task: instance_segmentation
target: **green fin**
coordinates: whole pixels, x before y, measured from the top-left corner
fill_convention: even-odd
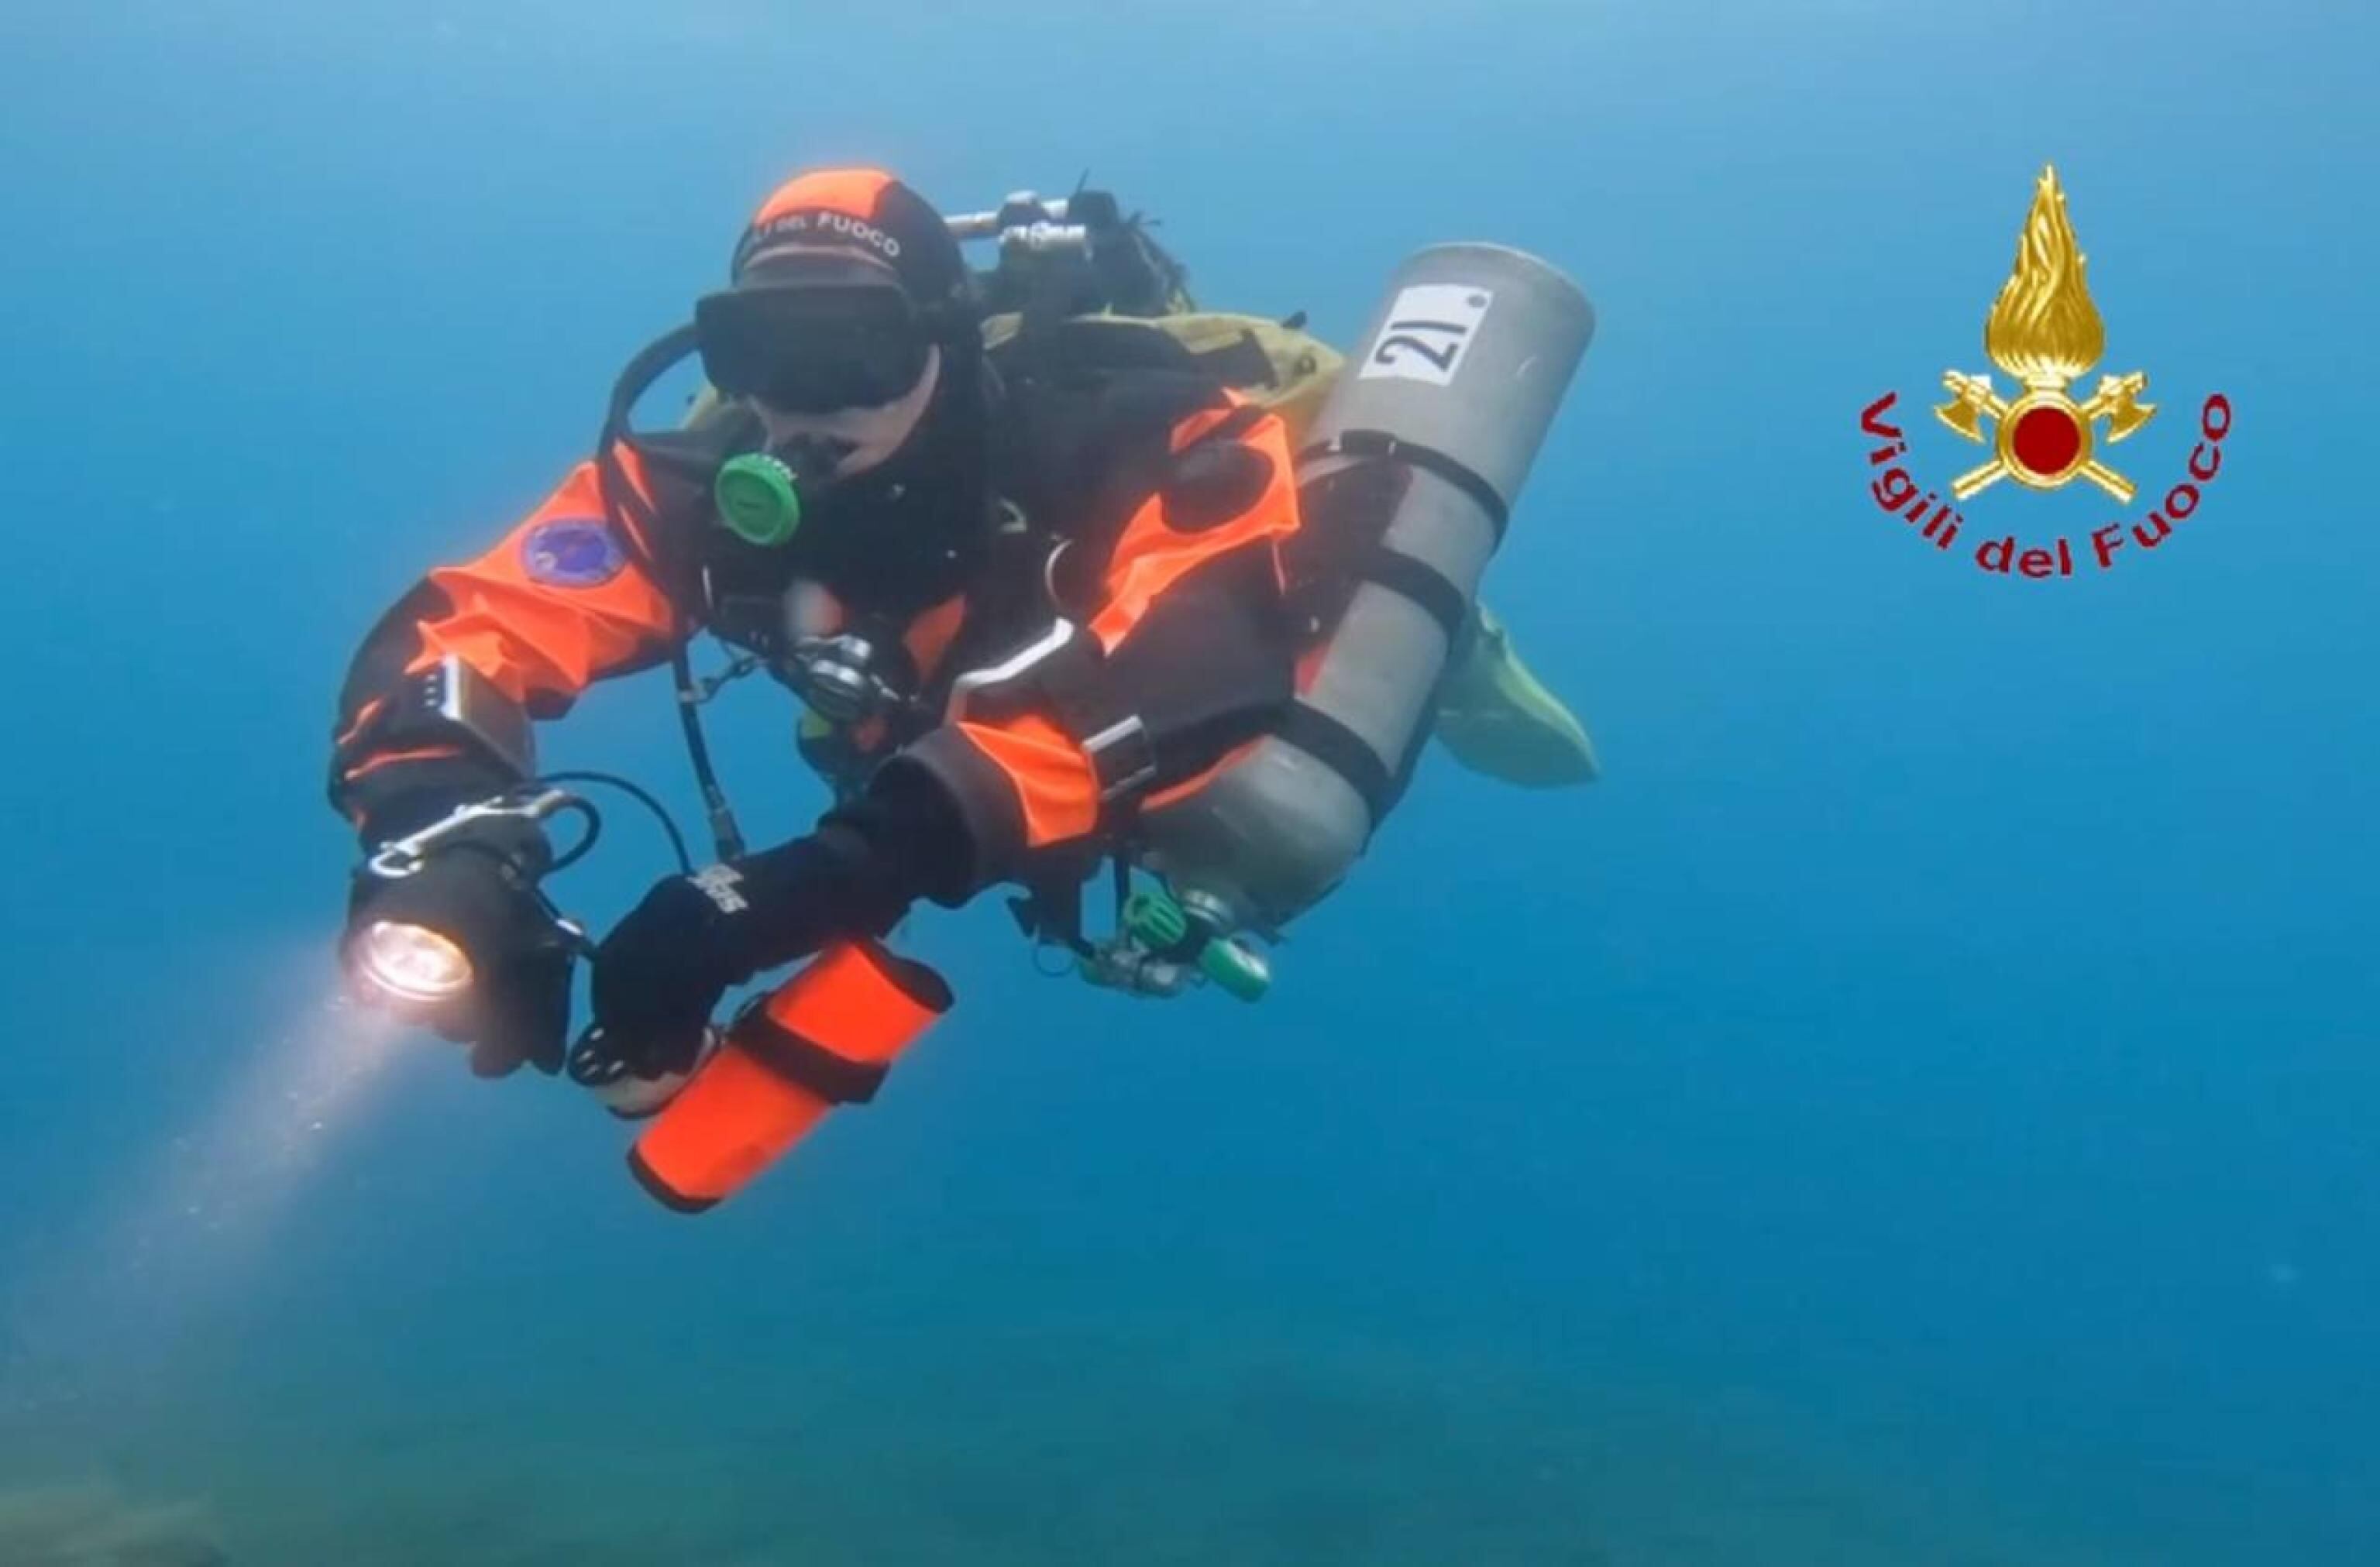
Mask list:
[[[1513,650],[1510,633],[1483,604],[1476,610],[1475,627],[1450,667],[1439,691],[1435,734],[1455,759],[1469,770],[1524,787],[1549,788],[1588,783],[1600,772],[1592,742],[1581,721],[1529,671]]]

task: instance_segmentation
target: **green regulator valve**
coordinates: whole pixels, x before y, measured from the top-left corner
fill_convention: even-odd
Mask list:
[[[1134,891],[1126,903],[1123,919],[1127,932],[1137,941],[1155,952],[1164,952],[1184,942],[1189,935],[1188,915],[1171,896],[1160,891],[1146,888]]]
[[[1123,927],[1134,939],[1158,955],[1194,959],[1205,978],[1239,1001],[1256,1002],[1268,993],[1272,979],[1269,966],[1264,955],[1235,939],[1218,934],[1210,924],[1195,918],[1172,897],[1162,891],[1145,889],[1135,892],[1125,905]]]
[[[738,537],[758,547],[773,548],[788,542],[800,525],[802,508],[792,468],[783,460],[767,453],[739,455],[722,465],[713,481],[713,497],[722,523]]]
[[[1269,964],[1262,954],[1233,938],[1211,937],[1199,954],[1199,967],[1206,977],[1227,993],[1243,1002],[1257,1002],[1267,994],[1272,980]]]

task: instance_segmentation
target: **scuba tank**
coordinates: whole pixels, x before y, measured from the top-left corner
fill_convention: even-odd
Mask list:
[[[1594,311],[1579,287],[1548,264],[1517,250],[1481,243],[1424,249],[1400,267],[1354,357],[1321,408],[1297,466],[1305,534],[1320,556],[1315,579],[1299,585],[1320,599],[1313,614],[1323,638],[1303,663],[1295,704],[1278,729],[1189,796],[1143,812],[1142,863],[1166,879],[1179,905],[1213,939],[1243,928],[1269,936],[1337,886],[1398,796],[1427,730],[1430,703],[1530,467],[1593,333]]]

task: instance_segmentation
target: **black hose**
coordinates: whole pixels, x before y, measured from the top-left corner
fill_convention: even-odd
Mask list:
[[[594,455],[599,490],[607,524],[634,562],[674,607],[675,598],[648,542],[646,531],[628,514],[634,509],[648,528],[655,521],[640,490],[628,480],[617,448],[628,440],[633,406],[666,370],[697,350],[699,339],[696,327],[689,322],[663,335],[634,357],[614,383]],[[720,859],[733,859],[743,853],[744,840],[730,804],[715,773],[697,708],[699,701],[686,647],[692,627],[683,627],[672,641],[671,664],[683,735]],[[681,860],[689,862],[679,839]]]
[[[573,797],[558,808],[577,815],[586,823],[582,837],[565,851],[555,856],[545,873],[553,874],[576,865],[589,853],[601,838],[602,828],[601,816],[590,802]]]
[[[594,771],[566,771],[543,774],[538,782],[548,784],[579,783],[599,784],[619,790],[642,805],[656,819],[667,838],[682,874],[692,875],[696,869],[682,832],[666,808],[650,792],[628,779],[614,774]],[[591,824],[589,837],[553,866],[556,870],[575,862],[593,844],[596,834]],[[590,824],[600,820],[584,802],[578,802],[590,817]]]

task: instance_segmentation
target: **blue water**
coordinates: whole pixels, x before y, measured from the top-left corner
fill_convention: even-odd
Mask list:
[[[1031,6],[1002,27],[904,2],[812,16],[748,0],[662,6],[116,3],[0,10],[0,415],[13,565],[0,1007],[9,1041],[0,1196],[0,1553],[30,1563],[62,1486],[184,1517],[75,1526],[203,1537],[249,1563],[1391,1562],[1675,1564],[2342,1564],[2380,1561],[2380,1075],[2373,517],[2374,22],[2350,6],[1586,6],[1561,0],[1419,8]],[[1534,664],[1586,715],[1609,771],[1591,791],[1520,796],[1433,758],[1355,881],[1294,932],[1273,999],[1139,1006],[1034,976],[994,906],[913,923],[963,1002],[887,1088],[736,1204],[693,1223],[655,1211],[621,1173],[619,1131],[560,1084],[471,1082],[445,1046],[405,1039],[342,1091],[363,1026],[327,1001],[348,844],[319,790],[331,696],[354,640],[420,568],[491,540],[586,448],[616,364],[719,277],[744,212],[794,167],[880,161],[952,210],[1092,175],[1161,214],[1205,300],[1354,334],[1397,259],[1428,240],[1487,237],[1539,251],[1583,280],[1602,326],[1488,587]],[[1979,331],[2043,162],[2065,181],[2116,370],[2145,369],[2158,419],[2109,457],[2154,494],[2180,476],[2205,395],[2236,407],[2220,481],[2167,545],[2063,580],[1992,577],[1876,512],[1858,411],[1890,389],[1927,484],[1977,458],[1925,412],[1943,369],[1984,370]],[[556,760],[631,770],[689,803],[662,687],[651,676],[599,692],[549,738]],[[759,829],[795,832],[820,805],[759,690],[722,705],[722,759]],[[2035,496],[2001,485],[1969,504],[1967,537],[2083,538],[2117,512],[2087,486]],[[626,814],[566,898],[609,918],[661,868],[653,838]]]

